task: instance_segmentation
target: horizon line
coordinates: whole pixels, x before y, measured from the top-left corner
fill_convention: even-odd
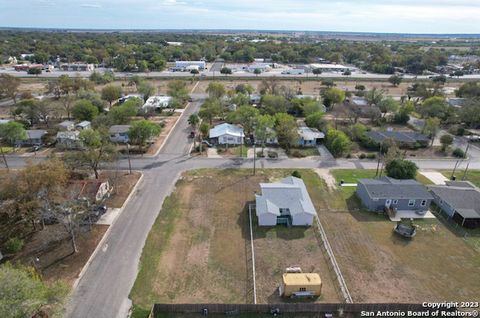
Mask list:
[[[480,33],[413,33],[409,32],[405,33],[397,32],[360,31],[339,31],[317,30],[284,29],[245,29],[211,28],[157,28],[159,29],[151,28],[85,28],[63,27],[30,27],[26,26],[22,27],[0,26],[0,30],[21,30],[40,31],[44,30],[57,31],[84,31],[88,32],[97,31],[114,31],[147,32],[184,32],[188,31],[203,32],[213,32],[217,31],[230,32],[250,32],[283,33],[281,32],[290,33],[299,32],[312,33],[335,34],[366,35],[400,35],[423,36],[441,36],[452,37],[459,36],[480,37]]]

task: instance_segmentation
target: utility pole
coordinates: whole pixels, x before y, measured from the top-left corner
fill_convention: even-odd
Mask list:
[[[130,145],[131,144],[127,143],[127,155],[129,167],[129,174],[132,174],[131,162],[130,153]]]
[[[4,162],[6,167],[7,171],[9,171],[9,168],[7,160],[5,154],[3,150],[3,148],[0,143],[0,151]]]
[[[469,167],[470,161],[467,163],[467,165],[465,169],[464,174],[462,178],[463,182],[466,178],[467,172]]]
[[[256,171],[256,146],[255,139],[253,144],[254,146],[254,154],[253,169],[253,174],[255,177]]]

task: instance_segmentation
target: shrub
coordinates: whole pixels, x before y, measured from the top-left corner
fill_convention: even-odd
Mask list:
[[[456,148],[452,153],[452,155],[458,158],[465,158],[466,156],[465,152],[461,149],[460,148]]]
[[[24,244],[24,241],[21,239],[14,237],[12,238],[11,238],[5,243],[5,247],[8,253],[15,253],[19,252],[22,248]]]
[[[367,159],[376,159],[377,157],[375,153],[371,153],[367,154]]]
[[[278,153],[273,151],[268,151],[268,157],[274,159],[274,158],[278,158]]]
[[[260,158],[264,158],[265,156],[263,152],[264,151],[258,151],[256,155],[256,156]]]
[[[302,177],[299,171],[296,170],[292,172],[292,176],[298,178],[300,178],[301,180]]]
[[[361,153],[359,156],[359,159],[365,159],[366,158],[366,154],[365,153]]]
[[[293,150],[291,154],[293,157],[298,158],[304,158],[305,156],[301,151],[297,150]]]

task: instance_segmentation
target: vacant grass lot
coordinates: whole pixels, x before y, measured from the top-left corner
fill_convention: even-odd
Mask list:
[[[414,221],[419,227],[416,237],[409,242],[395,235],[392,231],[394,224],[385,217],[362,210],[354,193],[355,187],[344,187],[330,193],[331,197],[342,198],[335,200],[338,210],[326,209],[319,210],[319,214],[353,298],[357,302],[402,302],[439,301],[443,299],[464,300],[480,298],[480,292],[476,286],[480,280],[480,251],[475,249],[463,237],[458,235],[438,220]],[[338,179],[344,179],[354,183],[356,178],[364,177],[373,172],[353,170],[333,170],[332,174]]]
[[[480,170],[469,170],[466,175],[466,176],[465,180],[469,181],[476,185],[478,187],[480,187]],[[454,174],[457,176],[457,180],[459,180],[463,179],[464,174],[464,170],[460,169]],[[452,172],[451,170],[444,170],[442,171],[441,171],[443,175],[449,179],[451,178]]]
[[[139,273],[131,294],[137,313],[150,308],[153,303],[223,303],[249,303],[253,301],[250,255],[250,242],[247,203],[254,200],[254,191],[260,191],[259,183],[273,181],[290,174],[291,170],[257,170],[257,176],[251,176],[251,170],[210,170],[205,169],[187,172],[177,183],[175,192],[167,198],[157,219],[149,235],[142,255]],[[282,273],[285,267],[298,264],[307,271],[314,270],[321,274],[324,285],[324,295],[317,301],[338,302],[338,297],[334,288],[334,284],[313,229],[300,228],[290,229],[279,227],[274,229],[256,229],[254,243],[258,265],[257,284],[259,302],[279,301],[276,288],[280,282]],[[308,171],[301,171],[310,191],[315,192],[321,181],[317,175]]]

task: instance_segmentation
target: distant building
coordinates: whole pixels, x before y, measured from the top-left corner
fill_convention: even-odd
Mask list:
[[[70,131],[74,129],[75,127],[75,123],[72,121],[67,121],[69,120],[61,122],[57,125],[61,131]]]
[[[148,98],[148,99],[142,107],[144,109],[156,109],[156,110],[169,107],[172,100],[172,96],[152,96]]]
[[[430,140],[427,136],[416,132],[387,131],[369,131],[366,135],[370,139],[379,144],[383,143],[385,140],[390,139],[394,140],[399,146],[411,146],[417,144],[417,143],[422,146],[427,146]]]
[[[465,105],[466,99],[464,98],[448,98],[447,101],[450,106],[457,108],[461,108]]]
[[[245,137],[244,133],[243,128],[231,124],[225,123],[216,126],[209,131],[209,137],[211,141],[215,144],[219,144],[240,145],[244,143],[244,137]]]
[[[5,124],[10,122],[13,120],[7,119],[0,119],[0,124]]]
[[[194,66],[198,66],[199,70],[205,70],[206,68],[206,62],[204,61],[176,61],[175,64],[175,68],[176,70],[185,71],[187,70],[187,67],[194,65]]]
[[[60,148],[67,149],[77,149],[82,148],[83,145],[79,137],[81,132],[77,131],[59,131],[56,136],[56,146]]]
[[[284,224],[296,226],[308,226],[312,225],[316,211],[304,183],[302,179],[290,176],[283,179],[277,183],[260,183],[261,194],[256,195],[256,214],[258,218],[258,224],[261,226],[274,226],[278,224]]]
[[[251,73],[255,72],[256,69],[260,70],[263,74],[263,72],[267,72],[271,70],[272,68],[273,67],[269,64],[265,63],[253,63],[243,68],[248,72],[252,72]]]
[[[352,97],[347,100],[349,103],[351,105],[355,107],[365,107],[369,106],[369,104],[366,98],[362,97],[358,97],[354,96],[355,97]]]
[[[129,138],[128,133],[131,126],[129,125],[114,125],[110,127],[109,131],[109,135],[110,141],[111,141],[115,143],[127,143],[129,142]]]
[[[250,104],[259,104],[261,101],[262,96],[257,94],[252,94],[252,96],[251,94],[249,98],[250,100]]]
[[[47,133],[46,131],[42,130],[26,130],[27,138],[23,140],[18,140],[15,144],[22,146],[38,146],[43,144],[43,138]]]
[[[343,64],[327,64],[314,63],[309,65],[309,66],[312,70],[315,69],[319,69],[323,72],[337,72],[352,71],[354,68],[342,65]]]
[[[315,128],[303,127],[299,127],[298,129],[298,133],[300,137],[299,142],[298,142],[300,146],[309,147],[314,147],[321,143],[324,139],[325,138],[325,134],[317,129]]]
[[[299,68],[295,68],[293,69],[288,69],[281,72],[281,74],[288,75],[301,75],[305,74],[305,69]]]
[[[95,66],[94,64],[76,63],[63,63],[65,64],[60,64],[60,69],[63,71],[72,71],[76,72],[85,71],[90,71],[90,72],[95,70]]]
[[[75,128],[80,130],[89,129],[91,128],[91,122],[89,121],[83,121],[75,125]]]

